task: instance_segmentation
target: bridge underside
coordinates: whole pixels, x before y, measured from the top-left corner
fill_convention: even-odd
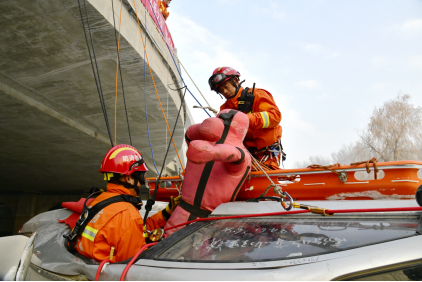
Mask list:
[[[110,140],[100,102],[84,35],[78,4],[75,0],[0,1],[0,53],[0,152],[1,156],[0,171],[2,182],[0,196],[26,194],[83,195],[93,186],[105,187],[103,177],[98,171],[103,157],[110,147]],[[167,145],[170,140],[148,68],[144,71],[143,50],[139,30],[132,28],[126,36],[131,32],[139,41],[136,48],[122,35],[120,42],[120,57],[128,117],[133,146],[139,149],[145,158],[150,169],[155,172],[148,140],[144,98],[146,88],[150,135],[157,167],[161,168]],[[116,43],[111,11],[106,17],[97,10],[94,4],[86,1],[87,8],[107,114],[114,143],[114,111],[116,80]],[[175,82],[175,78],[163,58],[147,39],[148,58],[152,64],[154,80],[172,130],[180,103],[180,92],[169,90],[168,85]],[[117,144],[130,144],[128,128],[119,76],[117,107]],[[175,138],[179,151],[182,146],[185,113],[183,109],[176,131]],[[134,27],[137,22],[125,9],[122,18],[122,29],[127,21]],[[175,149],[171,148],[167,161],[174,163]],[[117,24],[120,2],[116,0],[114,4]],[[166,172],[173,174],[178,169],[173,165],[169,165]],[[0,204],[8,201],[0,197]]]

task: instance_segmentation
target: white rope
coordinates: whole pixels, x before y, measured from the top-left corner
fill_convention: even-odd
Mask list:
[[[202,93],[199,89],[198,87],[189,74],[181,62],[179,58],[175,55],[175,56],[186,73],[189,77],[191,81],[192,81],[196,88],[203,98],[207,104],[208,105],[208,109],[214,113],[216,116],[216,113],[219,113],[214,109],[212,108]],[[193,107],[196,108],[201,108],[199,107]]]
[[[248,150],[248,153],[250,156],[253,162],[255,162],[255,163],[259,168],[265,175],[268,179],[273,185],[276,185],[268,175],[259,164],[257,160],[253,157],[251,153]]]

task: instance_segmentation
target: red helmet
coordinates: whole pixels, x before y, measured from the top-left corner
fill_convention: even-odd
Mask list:
[[[104,173],[110,172],[111,173],[117,173],[126,175],[130,175],[134,172],[139,171],[148,171],[146,164],[139,151],[135,148],[129,145],[122,144],[113,147],[108,151],[103,160],[99,172]]]
[[[240,73],[234,69],[230,67],[221,67],[215,69],[212,76],[210,77],[208,82],[210,86],[211,90],[217,91],[218,88],[224,83],[229,80],[233,78],[239,79],[240,75]]]

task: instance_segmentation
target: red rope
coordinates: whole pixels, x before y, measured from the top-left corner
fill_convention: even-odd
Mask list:
[[[280,212],[272,213],[253,214],[247,215],[230,216],[222,217],[200,218],[180,224],[164,229],[165,231],[182,226],[190,224],[194,222],[203,221],[209,221],[225,219],[230,219],[251,217],[272,216],[283,215],[294,214],[307,213],[311,211],[307,210],[297,210],[295,211]],[[422,211],[422,207],[409,207],[407,208],[387,208],[381,209],[383,208],[377,209],[353,209],[331,210],[325,210],[326,213],[346,213],[369,212],[386,212],[409,211]]]
[[[105,259],[107,260],[103,260],[100,264],[97,270],[96,277],[95,275],[95,280],[93,281],[99,281],[99,277],[101,273],[101,271],[105,263],[111,263],[113,262],[109,259]]]
[[[123,272],[120,278],[120,281],[123,281],[126,275],[130,268],[133,264],[137,258],[146,248],[156,245],[159,242],[155,242],[153,243],[147,244],[143,246],[142,247],[133,257],[131,261],[128,263]]]

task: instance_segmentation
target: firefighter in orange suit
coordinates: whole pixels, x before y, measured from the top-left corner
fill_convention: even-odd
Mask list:
[[[142,204],[141,200],[138,209],[132,204],[128,202],[118,202],[107,206],[97,213],[89,222],[78,237],[77,241],[74,247],[81,254],[87,257],[100,261],[110,258],[112,252],[112,261],[117,262],[125,260],[134,256],[141,247],[146,244],[143,234],[143,220],[138,210]],[[107,191],[102,193],[88,205],[94,207],[98,203],[119,195],[126,195],[138,197],[140,193],[140,186],[145,183],[145,174],[148,170],[140,152],[133,147],[128,145],[117,145],[108,151],[102,163],[100,172],[104,173],[106,181],[108,179]],[[146,224],[148,230],[158,229],[163,227],[177,204],[173,198],[168,206],[163,210],[148,218]]]
[[[167,20],[168,16],[169,16],[169,12],[167,11],[167,7],[168,8],[171,1],[172,0],[157,0],[160,10],[165,20]]]
[[[211,89],[224,96],[227,100],[220,108],[220,110],[229,109],[233,109],[246,113],[249,119],[249,128],[244,140],[244,144],[254,157],[273,169],[279,169],[281,162],[286,158],[280,141],[282,134],[282,127],[280,126],[281,114],[271,94],[266,90],[253,87],[252,89],[240,87],[243,81],[239,83],[240,73],[230,67],[221,67],[214,70],[213,74],[209,79],[209,84]]]

